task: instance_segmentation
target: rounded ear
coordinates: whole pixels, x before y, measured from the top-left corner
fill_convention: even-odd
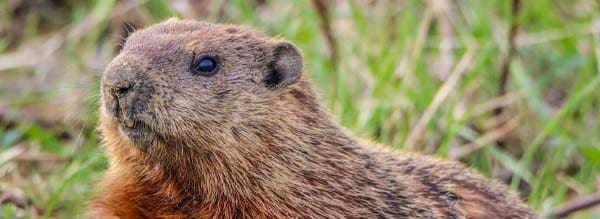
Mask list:
[[[274,44],[273,47],[273,53],[271,65],[263,80],[267,87],[275,89],[284,87],[296,83],[301,77],[303,70],[303,58],[299,49],[291,43],[286,41],[282,41]]]

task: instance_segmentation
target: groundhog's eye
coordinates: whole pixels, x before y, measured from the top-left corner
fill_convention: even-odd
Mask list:
[[[214,58],[210,57],[203,57],[195,61],[194,59],[192,62],[191,69],[192,73],[197,74],[204,76],[211,76],[215,74],[217,72],[218,68],[218,64],[216,60]]]

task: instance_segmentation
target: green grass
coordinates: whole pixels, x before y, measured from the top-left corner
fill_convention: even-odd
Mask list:
[[[302,49],[306,62],[306,70],[322,93],[323,101],[341,123],[358,135],[401,149],[412,135],[415,150],[450,158],[473,142],[483,142],[459,159],[488,176],[501,180],[520,192],[530,205],[543,216],[569,200],[590,195],[598,190],[600,160],[600,38],[592,33],[599,33],[600,4],[592,0],[559,1],[555,0],[525,1],[515,16],[509,0],[477,1],[453,1],[449,8],[427,4],[423,1],[376,1],[370,5],[361,0],[336,1],[330,12],[339,62],[334,64],[320,24],[320,14],[306,0],[268,1],[263,5],[243,0],[217,1],[204,7],[209,12],[199,17],[211,21],[250,25],[293,42]],[[20,2],[28,10],[17,12],[5,1],[0,2],[0,157],[0,194],[16,194],[24,199],[24,207],[11,202],[0,205],[0,218],[75,218],[85,211],[86,202],[94,193],[93,186],[107,166],[95,128],[98,98],[98,75],[114,55],[121,31],[120,21],[146,25],[173,16],[186,17],[187,12],[178,11],[168,0],[143,0],[134,10],[118,14],[127,4],[123,1],[87,0],[60,4],[46,3],[36,6]],[[508,36],[511,23],[518,26],[514,50],[508,63],[507,98],[499,98],[502,66],[511,50]],[[497,131],[512,118],[518,118],[518,125],[488,142],[483,137]],[[572,218],[600,218],[600,211],[592,209],[575,213]],[[4,69],[8,59],[21,61],[36,60],[32,63]],[[471,54],[475,55],[462,71],[456,71],[459,62]],[[504,114],[493,114],[493,104],[504,106]],[[446,79],[458,76],[454,85]],[[428,111],[432,112],[429,119],[422,117]],[[53,55],[44,58],[45,51]]]

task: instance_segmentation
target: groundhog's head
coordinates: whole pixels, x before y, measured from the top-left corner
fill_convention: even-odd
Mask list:
[[[122,140],[143,148],[166,142],[183,143],[191,139],[201,139],[207,133],[221,132],[241,121],[254,117],[267,116],[268,112],[276,109],[278,104],[270,104],[275,99],[279,98],[289,86],[301,80],[303,68],[302,55],[293,44],[279,39],[271,38],[249,28],[231,25],[220,25],[195,21],[183,21],[172,19],[167,21],[133,33],[127,40],[122,50],[107,67],[102,77],[101,130],[115,134]]]

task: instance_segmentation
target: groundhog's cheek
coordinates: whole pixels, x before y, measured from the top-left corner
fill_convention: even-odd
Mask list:
[[[192,98],[184,96],[176,96],[169,101],[164,103],[165,105],[165,112],[172,121],[178,123],[184,123],[192,121],[196,121],[196,119],[202,119],[204,113],[202,111],[203,108],[208,108],[204,104],[195,102]]]
[[[164,94],[163,92],[158,92],[160,93],[155,93],[155,94],[151,96],[150,100],[148,102],[148,108],[153,112],[158,112],[166,108],[167,106],[172,100],[169,96]]]

